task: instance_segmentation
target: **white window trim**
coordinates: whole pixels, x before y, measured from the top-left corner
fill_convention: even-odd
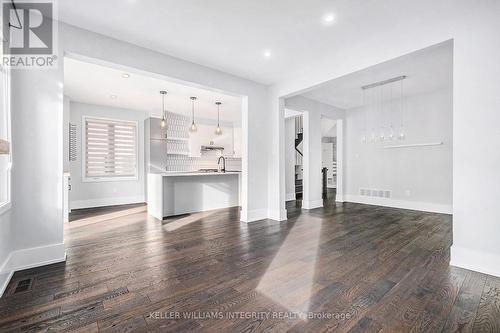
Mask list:
[[[10,143],[9,152],[9,161],[6,172],[7,177],[7,200],[0,203],[0,215],[2,215],[11,209],[12,205],[11,200],[11,180],[12,158],[13,154],[11,132],[11,118],[10,95],[10,71],[7,67],[0,66],[0,70],[4,75],[4,91],[1,93],[5,94],[4,102],[4,106],[3,106],[5,110],[4,119],[6,126],[7,136],[5,139]]]
[[[81,131],[81,141],[82,169],[81,167],[82,175],[82,183],[109,182],[134,181],[139,181],[139,149],[138,151],[139,143],[139,125],[138,121],[132,120],[122,119],[108,118],[98,117],[87,115],[82,116]],[[135,123],[136,129],[136,163],[135,174],[134,176],[118,177],[86,177],[86,153],[86,136],[85,125],[87,119],[94,119],[106,121],[114,121]]]

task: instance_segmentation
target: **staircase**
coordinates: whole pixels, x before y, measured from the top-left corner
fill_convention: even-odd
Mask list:
[[[296,152],[295,175],[295,188],[296,200],[301,200],[303,196],[303,182],[302,175],[303,167],[303,154],[302,150],[303,140],[303,130],[302,117],[295,117],[295,148]]]
[[[296,200],[301,200],[303,196],[303,180],[301,179],[297,179],[296,177],[295,182],[295,188]]]

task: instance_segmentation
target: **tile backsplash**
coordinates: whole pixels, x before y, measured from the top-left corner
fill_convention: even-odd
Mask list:
[[[217,169],[217,162],[220,155],[215,151],[211,151],[202,153],[201,157],[193,157],[173,155],[167,158],[167,162],[166,171],[196,171],[202,169]],[[233,171],[241,171],[242,165],[241,158],[236,158],[226,157],[226,170]]]
[[[198,156],[191,156],[196,154],[190,154],[188,141],[189,135],[188,128],[190,124],[189,118],[168,112],[166,117],[168,126],[164,129],[160,129],[160,119],[150,118],[147,126],[150,126],[149,137],[150,147],[149,170],[154,172],[197,171],[201,169],[217,169],[217,163],[221,152],[217,150],[202,151]],[[232,157],[232,154],[224,154],[226,161],[226,170],[233,171],[242,171],[242,163],[241,158]],[[207,139],[207,144],[211,141]],[[196,151],[197,154],[199,147]]]

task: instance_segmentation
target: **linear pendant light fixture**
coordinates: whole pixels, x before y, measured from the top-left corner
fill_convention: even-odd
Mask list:
[[[161,128],[165,128],[166,126],[166,113],[165,100],[167,93],[167,91],[160,91],[160,93],[162,96],[162,113]]]
[[[192,123],[189,129],[189,131],[193,133],[197,132],[197,127],[195,121],[195,102],[197,99],[197,97],[190,97],[190,98],[192,102]]]
[[[215,133],[217,135],[222,135],[222,128],[220,126],[220,105],[223,104],[219,101],[215,103],[217,105],[218,117],[218,122],[217,127]]]
[[[393,85],[398,82],[400,85],[400,93],[399,95],[401,128],[398,137],[399,140],[405,140],[406,136],[404,127],[403,110],[403,81],[408,78],[405,74],[400,76],[366,85],[361,87],[363,91],[363,105],[369,109],[372,108],[377,110],[382,119],[382,123],[380,127],[381,131],[378,139],[382,142],[387,139],[387,140],[391,141],[395,139],[395,137],[392,119],[393,111]],[[390,85],[389,126],[389,133],[386,133],[386,129],[384,123],[384,92],[383,90],[386,85]],[[373,99],[371,104],[376,104],[372,107],[372,105],[366,106],[366,92],[371,91],[375,92],[375,88],[379,88],[380,99],[379,103],[374,103]],[[364,133],[361,141],[366,144],[368,141],[367,137],[366,114],[365,115]],[[376,139],[375,128],[372,127],[372,132],[370,142],[375,143]],[[373,93],[369,95],[373,95]]]

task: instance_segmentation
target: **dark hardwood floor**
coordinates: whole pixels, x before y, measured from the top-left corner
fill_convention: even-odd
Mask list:
[[[104,221],[69,224],[65,231],[67,262],[15,273],[4,297],[0,298],[0,332],[74,331],[79,332],[183,332],[439,332],[500,332],[500,279],[448,266],[449,250],[452,240],[451,216],[354,204],[336,205],[328,200],[324,208],[301,213],[299,202],[288,203],[290,218],[288,222],[261,221],[247,225],[238,222],[238,209],[229,209],[185,216],[162,222],[147,217],[144,211]]]
[[[146,204],[131,204],[127,205],[122,205],[102,207],[81,209],[73,210],[69,215],[69,222],[75,222],[83,219],[87,219],[100,216],[107,215],[118,212],[130,210],[132,208],[144,207]]]

